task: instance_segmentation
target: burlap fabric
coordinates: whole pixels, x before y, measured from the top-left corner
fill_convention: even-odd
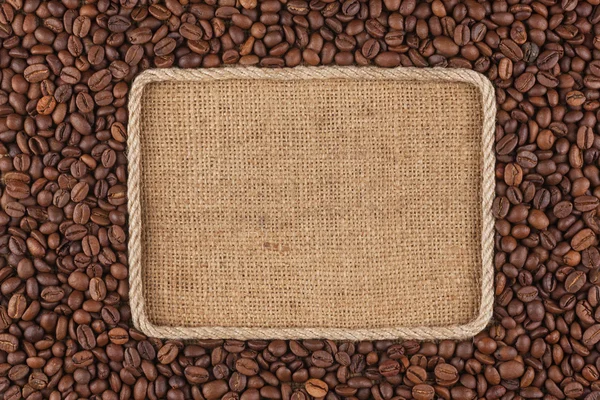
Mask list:
[[[483,99],[482,87],[461,79],[413,79],[382,75],[381,79],[369,78],[370,69],[356,69],[354,77],[338,74],[322,77],[323,69],[306,69],[308,76],[280,80],[277,72],[261,71],[262,77],[232,76],[223,80],[181,71],[144,73],[134,86],[143,88],[131,94],[130,139],[139,140],[139,158],[129,161],[139,167],[139,197],[130,197],[139,211],[138,221],[132,212],[131,229],[142,233],[139,242],[130,243],[130,253],[140,252],[140,259],[132,264],[131,296],[134,321],[144,332],[161,337],[290,338],[313,337],[343,338],[416,337],[420,339],[469,336],[481,331],[491,314],[491,304],[482,304],[483,296],[491,296],[491,258],[482,263],[483,246],[491,246],[491,239],[482,242],[483,224],[491,224],[482,193],[484,146],[482,139],[494,118]],[[252,335],[239,329],[254,329]]]

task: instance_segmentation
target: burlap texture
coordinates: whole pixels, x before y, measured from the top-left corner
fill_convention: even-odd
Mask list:
[[[395,81],[342,81],[333,79],[326,82],[249,80],[201,82],[163,82],[149,84],[142,99],[141,134],[142,147],[143,263],[144,294],[149,318],[156,325],[195,327],[202,326],[378,328],[400,326],[443,326],[464,324],[473,319],[479,310],[481,265],[481,137],[482,115],[480,94],[476,87],[463,83]]]

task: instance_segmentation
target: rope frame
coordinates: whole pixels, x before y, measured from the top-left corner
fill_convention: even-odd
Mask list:
[[[226,338],[243,340],[256,339],[304,339],[325,338],[335,340],[353,340],[412,339],[423,340],[466,339],[474,336],[485,328],[492,318],[494,298],[493,278],[494,236],[494,219],[491,212],[492,204],[495,194],[495,160],[493,148],[496,112],[495,92],[491,82],[484,76],[471,70],[434,68],[425,69],[405,68],[384,69],[375,67],[346,67],[328,66],[324,67],[300,67],[274,70],[251,67],[233,67],[189,70],[175,69],[155,69],[144,71],[134,80],[129,93],[129,117],[127,146],[128,168],[128,196],[129,230],[128,252],[129,262],[129,299],[134,326],[148,336],[175,339]],[[146,312],[142,274],[143,262],[141,184],[141,116],[142,99],[145,86],[154,82],[183,81],[230,80],[233,79],[262,79],[285,80],[323,79],[386,80],[398,80],[460,82],[474,85],[481,92],[483,121],[482,128],[482,180],[481,184],[482,214],[481,253],[482,264],[481,285],[481,302],[477,316],[467,324],[441,327],[402,327],[367,329],[309,328],[264,328],[242,327],[181,327],[157,326],[150,321]]]

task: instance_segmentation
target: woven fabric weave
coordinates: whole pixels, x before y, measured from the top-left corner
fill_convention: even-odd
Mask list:
[[[460,82],[394,80],[378,81],[337,79],[281,81],[277,80],[239,79],[235,80],[153,82],[147,85],[140,103],[142,246],[142,282],[147,318],[157,326],[199,327],[206,326],[269,328],[296,327],[362,329],[421,326],[443,327],[466,324],[478,315],[481,301],[482,161],[482,100],[479,88]]]

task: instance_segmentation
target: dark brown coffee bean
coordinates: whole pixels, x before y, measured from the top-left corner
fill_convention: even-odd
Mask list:
[[[568,275],[565,281],[565,289],[570,293],[576,293],[585,285],[586,281],[586,276],[584,272],[579,271],[575,271]]]
[[[427,378],[427,372],[422,368],[418,366],[410,366],[406,372],[406,378],[411,382],[415,384],[421,384],[425,382]]]
[[[96,347],[96,339],[92,330],[88,325],[80,325],[77,329],[77,340],[79,344],[83,349],[87,350],[91,350]]]
[[[260,370],[257,362],[252,359],[246,358],[240,358],[236,363],[235,367],[238,372],[244,375],[249,376],[257,375]]]
[[[90,366],[94,361],[94,356],[92,352],[88,350],[84,350],[79,352],[78,352],[73,355],[72,358],[73,365],[77,367],[78,368],[84,368]]]
[[[104,69],[95,73],[90,77],[88,81],[88,85],[91,90],[95,92],[101,91],[109,85],[112,79],[112,75],[108,69]]]
[[[88,35],[91,28],[91,21],[89,17],[81,15],[75,19],[73,23],[72,31],[75,36],[82,38]]]
[[[533,73],[529,72],[525,72],[517,78],[515,80],[514,84],[516,89],[519,91],[524,93],[527,92],[535,85],[536,81],[535,76]]]
[[[16,319],[20,319],[23,315],[26,310],[27,305],[27,301],[26,297],[22,294],[16,294],[11,297],[6,310],[7,314],[10,318]]]
[[[558,203],[554,206],[553,211],[554,215],[559,218],[565,218],[570,215],[573,209],[573,204],[569,201],[564,200]]]
[[[164,364],[168,364],[172,362],[177,356],[180,350],[172,343],[167,343],[162,347],[161,347],[157,354],[158,361]]]
[[[385,377],[389,377],[397,375],[401,372],[400,364],[397,361],[393,360],[389,360],[385,361],[379,365],[378,369],[381,375]]]
[[[516,147],[518,143],[518,139],[517,135],[513,134],[508,134],[510,135],[506,135],[500,139],[496,145],[496,152],[500,155],[506,155],[511,153]]]
[[[208,400],[218,399],[222,397],[229,389],[227,383],[223,380],[216,380],[207,383],[203,385],[202,390],[202,395]]]
[[[425,384],[417,384],[419,385],[415,385],[412,389],[412,395],[415,400],[432,400],[435,396],[435,391],[433,387],[429,385]]]
[[[155,44],[154,49],[154,54],[158,56],[164,56],[171,53],[175,48],[176,46],[176,41],[172,38],[167,37],[161,40],[157,43]]]
[[[13,335],[6,333],[0,333],[0,350],[4,351],[8,353],[13,353],[18,350],[19,342],[17,338]]]
[[[110,31],[114,33],[122,33],[127,31],[131,25],[131,20],[123,16],[118,15],[114,15],[109,18],[107,22],[107,26]]]
[[[583,340],[582,338],[583,343],[587,346],[593,346],[600,341],[600,324],[595,324],[585,330],[583,334]]]
[[[329,367],[333,364],[334,360],[333,356],[329,353],[325,351],[321,350],[319,350],[314,352],[311,358],[312,363],[316,366],[321,368],[325,368]]]
[[[397,53],[389,52],[384,52],[377,55],[374,60],[377,65],[381,67],[390,68],[399,66],[401,61],[400,57]]]
[[[454,41],[447,37],[443,36],[438,36],[433,39],[433,45],[440,54],[446,57],[451,57],[457,55],[459,51],[459,47]]]
[[[195,366],[189,366],[185,368],[184,373],[185,376],[188,381],[193,384],[201,384],[207,382],[210,378],[209,372],[205,369],[201,367]]]
[[[517,62],[523,59],[523,52],[519,46],[513,40],[509,39],[505,39],[500,42],[499,48],[503,55],[504,55],[513,61],[513,62]]]
[[[50,74],[50,70],[46,65],[42,64],[35,64],[28,67],[24,70],[24,77],[28,82],[33,83],[41,82],[45,79],[49,78]]]
[[[590,229],[582,229],[572,238],[571,242],[571,246],[574,250],[579,251],[584,250],[589,247],[593,245],[596,239],[595,233]]]
[[[549,70],[553,68],[558,62],[559,56],[558,52],[549,50],[543,52],[537,57],[536,64],[540,70]]]
[[[92,299],[96,301],[101,301],[105,299],[107,292],[106,285],[102,279],[98,277],[95,277],[90,280],[89,285],[89,292]]]
[[[434,370],[434,373],[437,383],[442,386],[450,386],[455,384],[458,380],[460,376],[457,370],[453,365],[443,363],[436,366]]]

